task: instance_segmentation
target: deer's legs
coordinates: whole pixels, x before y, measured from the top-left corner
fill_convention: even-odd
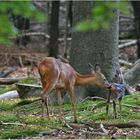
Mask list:
[[[70,98],[71,105],[72,107],[72,111],[74,114],[74,122],[77,123],[77,120],[75,106],[75,102],[74,91],[71,87],[68,91]]]
[[[113,100],[113,117],[115,120],[117,116],[116,109],[116,100]]]
[[[56,90],[58,100],[59,110],[59,121],[62,121],[62,101],[61,94],[61,90],[57,89]]]
[[[106,119],[108,119],[108,115],[110,102],[110,95],[111,95],[110,91],[108,95],[107,95],[106,108]]]
[[[50,119],[49,112],[48,101],[48,97],[45,97],[45,103],[44,101],[45,107],[46,105],[48,119]]]
[[[46,97],[42,95],[41,94],[42,104],[42,117],[44,117],[44,104],[46,106],[48,119],[50,119],[49,115],[48,102],[48,97]]]
[[[122,98],[119,99],[119,104],[120,116],[121,118],[122,110]]]
[[[40,99],[42,100],[42,119],[44,116],[44,99]]]
[[[44,88],[43,86],[43,89],[41,93],[42,105],[42,117],[44,114],[44,104],[45,104],[47,111],[48,120],[49,118],[50,120],[49,114],[48,101],[48,95],[52,90],[54,87],[55,86],[51,85],[47,84]]]

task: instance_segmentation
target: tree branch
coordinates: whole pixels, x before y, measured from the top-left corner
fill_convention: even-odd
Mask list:
[[[0,121],[0,125],[15,125],[22,126],[26,126],[26,124],[16,123],[6,123],[2,121]]]
[[[16,36],[18,37],[31,36],[43,36],[47,39],[50,39],[50,36],[47,34],[43,32],[28,32],[26,33],[20,33]],[[65,40],[63,39],[65,38],[58,38],[58,42],[59,40],[60,42]],[[73,39],[69,37],[68,36],[67,41],[71,41]]]
[[[123,104],[123,106],[128,107],[134,109],[140,110],[140,107],[136,106],[134,106]]]
[[[119,59],[119,62],[122,66],[122,64],[129,67],[129,68],[133,66],[133,64],[124,60]]]
[[[0,84],[5,84],[3,85],[7,84],[5,85],[12,84],[13,84],[17,82],[22,79],[24,78],[0,78]]]
[[[106,127],[111,127],[112,126],[120,128],[131,128],[135,127],[140,128],[140,124],[139,124],[136,122],[129,122],[125,123],[116,123],[112,124],[114,123],[110,124],[102,124]],[[89,122],[83,122],[83,123],[92,127],[93,126],[99,126],[100,124],[99,123]]]
[[[118,46],[119,48],[120,49],[132,46],[132,45],[136,45],[137,44],[137,40],[134,40],[120,45]]]
[[[48,39],[50,39],[50,36],[43,32],[30,32],[26,33],[21,33],[17,35],[17,37],[30,36],[43,36]]]

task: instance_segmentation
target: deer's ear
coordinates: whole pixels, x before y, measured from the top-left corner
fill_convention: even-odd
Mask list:
[[[96,64],[95,67],[95,72],[101,72],[101,69],[99,64]]]
[[[120,72],[119,70],[116,70],[115,77],[119,77],[121,73]]]
[[[120,72],[119,70],[118,70],[116,70],[116,74],[118,74],[119,76]]]
[[[88,63],[88,67],[91,74],[94,74],[95,73],[93,65],[90,63]]]

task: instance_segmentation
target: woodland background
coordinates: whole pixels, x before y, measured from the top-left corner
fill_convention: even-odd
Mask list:
[[[140,118],[139,113],[140,109],[139,105],[140,97],[140,44],[139,40],[140,36],[140,13],[139,9],[140,1],[120,2],[117,6],[112,2],[82,1],[37,1],[35,0],[30,3],[30,1],[24,2],[12,1],[9,7],[9,2],[0,1],[0,16],[1,20],[0,25],[0,76],[0,111],[0,127],[1,131],[0,138],[86,138],[140,138]],[[75,93],[77,104],[78,115],[80,120],[78,124],[73,124],[71,117],[70,106],[68,102],[69,98],[64,95],[64,104],[63,109],[66,123],[63,125],[58,122],[57,118],[58,108],[55,104],[56,100],[53,92],[50,98],[50,102],[53,119],[49,122],[46,118],[42,120],[40,110],[41,104],[38,98],[41,88],[37,67],[41,60],[47,56],[57,57],[59,56],[68,59],[70,64],[80,73],[84,74],[89,72],[87,64],[90,63],[94,65],[99,62],[102,71],[110,82],[113,82],[114,77],[116,70],[120,70],[122,74],[129,91],[123,101],[123,117],[115,120],[105,120],[105,102],[106,92],[101,90],[97,87],[93,88],[76,88]],[[10,20],[12,27],[7,23],[5,21]],[[95,101],[94,97],[99,96],[100,98]],[[3,100],[3,98],[7,98],[9,100]],[[16,98],[20,96],[21,100]],[[26,98],[30,96],[32,98]],[[126,13],[122,11],[127,11]]]

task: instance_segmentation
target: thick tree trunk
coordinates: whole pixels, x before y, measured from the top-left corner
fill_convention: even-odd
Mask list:
[[[59,8],[60,2],[58,1],[52,1],[51,16],[50,23],[51,27],[50,28],[50,35],[49,50],[49,54],[50,56],[57,57],[58,53],[58,44],[59,30]]]
[[[140,56],[140,39],[139,41],[140,37],[140,1],[133,1],[131,2],[133,7],[135,19],[133,20],[135,20],[134,24],[135,22],[135,26],[137,41],[137,57],[139,60]]]
[[[118,32],[119,28],[118,23],[118,11],[114,10],[112,14],[114,14],[115,18],[111,20],[110,25],[110,30],[106,31],[106,30],[101,29],[97,31],[93,31],[81,33],[77,32],[73,32],[72,37],[72,46],[70,58],[70,61],[72,65],[78,72],[83,73],[87,73],[88,71],[88,65],[87,65],[89,62],[94,65],[98,63],[99,65],[100,63],[101,70],[109,80],[110,81],[112,80],[116,71],[119,67],[118,58]],[[79,22],[84,20],[91,19],[91,10],[96,2],[91,1],[85,2],[87,1],[75,1],[73,5],[73,24],[74,26]],[[105,94],[99,94],[99,88],[97,91],[97,87],[95,90],[87,88],[87,90],[81,88],[77,88],[75,93],[77,97],[76,97],[78,100],[90,95],[92,96],[96,95],[105,97]]]

